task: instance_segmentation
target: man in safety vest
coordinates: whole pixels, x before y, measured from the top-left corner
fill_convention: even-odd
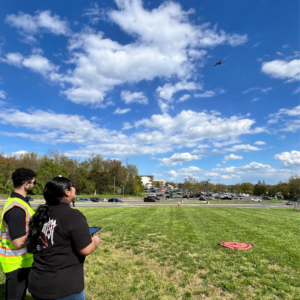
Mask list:
[[[0,242],[0,265],[6,277],[6,292],[5,299],[8,300],[25,299],[28,282],[28,274],[33,261],[33,255],[28,253],[25,244],[29,229],[29,222],[34,213],[26,197],[28,192],[31,192],[36,182],[35,178],[36,173],[30,169],[20,168],[14,171],[12,175],[14,190],[5,203],[1,219]]]

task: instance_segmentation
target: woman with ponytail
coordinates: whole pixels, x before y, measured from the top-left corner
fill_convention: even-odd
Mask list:
[[[44,191],[44,197],[47,204],[39,206],[34,216],[30,221],[30,227],[26,245],[28,252],[33,254],[34,261],[29,275],[28,284],[28,289],[35,300],[53,299],[68,300],[85,300],[84,285],[83,264],[86,256],[92,253],[101,242],[98,236],[91,237],[89,231],[86,219],[80,211],[71,208],[70,204],[75,198],[75,186],[69,179],[62,177],[55,177],[47,182]]]

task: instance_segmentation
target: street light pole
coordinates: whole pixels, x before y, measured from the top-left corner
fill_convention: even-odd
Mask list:
[[[115,177],[113,177],[114,181],[114,202],[115,200]]]

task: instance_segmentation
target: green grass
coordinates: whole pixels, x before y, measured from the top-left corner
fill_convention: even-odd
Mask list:
[[[107,208],[80,208],[86,217],[90,226],[101,226],[103,239],[101,246],[85,260],[85,282],[87,299],[134,299],[177,299],[259,299],[263,300],[284,299],[300,299],[300,241],[299,234],[300,214],[291,208],[279,209],[244,209],[222,208],[180,207],[153,207]],[[254,248],[246,251],[239,251],[227,249],[217,244],[222,241],[232,241],[252,243]],[[1,276],[0,297],[3,297],[4,276]]]

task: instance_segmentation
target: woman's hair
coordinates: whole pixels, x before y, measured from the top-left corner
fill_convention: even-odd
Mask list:
[[[69,179],[62,177],[55,177],[51,179],[46,183],[43,194],[46,201],[46,204],[39,206],[35,213],[32,217],[29,224],[29,231],[28,236],[26,242],[27,252],[32,253],[37,251],[36,247],[38,242],[39,237],[44,224],[49,220],[50,212],[50,206],[58,205],[62,199],[65,193],[65,190],[70,190],[71,186],[71,182]]]

